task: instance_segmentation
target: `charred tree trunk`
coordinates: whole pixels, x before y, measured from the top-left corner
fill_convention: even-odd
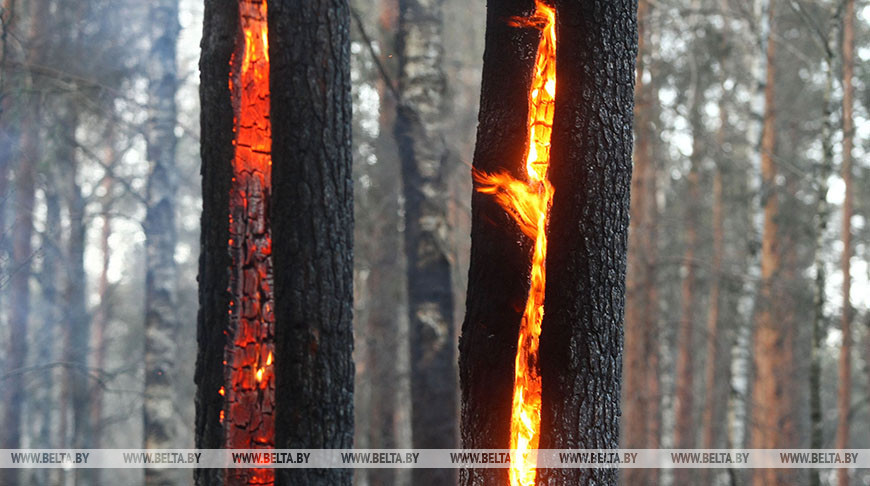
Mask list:
[[[459,347],[459,362],[461,393],[461,440],[463,449],[509,449],[512,400],[519,326],[528,295],[531,254],[534,242],[522,236],[511,218],[491,195],[475,192],[472,197],[471,252],[467,291],[466,310]],[[533,29],[519,29],[504,22],[507,18],[527,16],[535,8],[532,0],[499,0],[488,2],[478,130],[473,163],[474,169],[489,173],[508,171],[518,177],[525,171],[523,161],[528,129],[529,91],[540,32]],[[467,486],[508,484],[508,472],[504,469],[461,469],[460,484]]]
[[[456,448],[457,426],[456,368],[454,362],[454,340],[453,295],[445,181],[448,150],[443,136],[445,78],[443,70],[443,1],[400,0],[399,5],[398,38],[399,67],[398,104],[395,131],[400,153],[405,200],[405,244],[407,259],[408,300],[410,333],[413,445],[417,448]],[[427,485],[455,482],[455,471],[414,469],[414,484]]]
[[[198,348],[195,375],[196,395],[195,443],[198,448],[218,449],[225,446],[225,431],[223,423],[224,398],[218,391],[225,385],[224,358],[229,323],[228,310],[231,297],[228,291],[231,260],[228,249],[230,195],[233,175],[234,143],[234,113],[231,92],[227,82],[230,76],[230,62],[239,34],[238,4],[236,0],[207,0],[205,6],[200,72],[202,187],[203,204],[199,272],[199,305],[197,328]],[[226,484],[223,470],[194,469],[196,485],[206,486]]]
[[[178,424],[174,405],[177,373],[177,269],[174,256],[177,239],[175,225],[175,194],[177,190],[175,159],[176,139],[175,135],[176,113],[175,98],[177,81],[176,66],[176,45],[179,29],[177,0],[163,0],[150,3],[151,48],[149,59],[149,121],[146,134],[150,172],[147,189],[147,213],[144,226],[146,257],[145,322],[145,369],[144,428],[146,448],[177,448]],[[149,468],[145,470],[145,484],[160,485],[171,482],[177,475],[174,470]]]
[[[791,378],[793,371],[793,333],[789,326],[789,321],[783,318],[782,299],[785,293],[785,282],[781,281],[781,253],[778,223],[779,213],[779,193],[777,180],[776,149],[776,34],[775,0],[771,0],[768,13],[771,34],[768,39],[766,52],[767,62],[761,152],[763,227],[761,258],[761,281],[757,304],[753,349],[755,369],[753,378],[751,411],[753,416],[750,447],[761,449],[794,447],[795,443],[795,428],[793,411]],[[752,480],[755,485],[792,483],[795,475],[794,470],[772,469],[758,469],[753,471]]]
[[[275,445],[280,448],[351,448],[353,439],[353,390],[354,368],[352,360],[353,210],[349,22],[349,7],[346,0],[273,0],[269,8],[269,43],[271,51],[273,98],[271,118],[274,133],[273,158],[274,203],[273,208],[275,275],[276,365],[276,396],[293,398],[276,403]],[[280,470],[277,485],[349,485],[353,474],[348,470]]]
[[[631,170],[634,67],[637,50],[636,2],[629,0],[604,2],[557,0],[557,90],[553,136],[551,180],[555,191],[549,226],[548,278],[541,341],[542,409],[541,449],[618,448],[626,256]],[[617,471],[604,469],[541,469],[539,485],[580,484],[616,484]]]
[[[618,439],[619,389],[622,363],[622,326],[631,160],[634,65],[637,48],[635,3],[631,1],[601,2],[565,2],[555,2],[557,41],[557,83],[550,177],[555,193],[550,216],[547,284],[540,352],[540,371],[543,386],[540,448],[616,448]],[[512,397],[519,325],[529,291],[529,269],[533,245],[491,195],[475,193],[472,200],[472,250],[466,315],[460,349],[463,448],[509,448]],[[507,0],[488,4],[480,121],[473,168],[486,173],[507,172],[517,177],[523,173],[531,81],[539,30],[514,28],[503,19],[529,16],[533,2]],[[616,470],[539,470],[538,484],[616,484]],[[506,483],[508,474],[504,469],[461,470],[462,485]]]
[[[198,331],[196,444],[202,448],[219,448],[243,442],[249,447],[308,448],[350,448],[353,434],[352,385],[352,212],[348,8],[343,0],[308,2],[272,0],[269,5],[256,1],[209,0],[206,4],[201,71],[203,203]],[[256,342],[262,367],[256,370],[256,387],[241,388],[235,402],[224,401],[238,383],[252,382],[254,369],[236,355],[237,341],[229,341],[241,327],[250,328],[256,323],[258,339],[274,339],[274,365],[269,341]],[[349,470],[283,470],[277,474],[277,484],[345,484],[351,480]],[[196,470],[197,485],[237,483],[245,477],[218,470]],[[253,120],[235,127],[234,114],[238,111]],[[242,29],[258,29],[251,38],[246,46]],[[261,441],[260,431],[273,438],[271,445]],[[234,163],[243,165],[236,179]],[[274,317],[271,291],[274,272]],[[271,484],[272,475],[258,477]],[[273,126],[277,143],[271,145]],[[235,381],[227,384],[227,372]]]
[[[851,396],[852,381],[851,376],[851,366],[852,332],[851,328],[852,310],[850,298],[851,282],[851,267],[850,262],[852,253],[851,221],[853,210],[852,154],[854,132],[853,105],[854,88],[852,80],[854,69],[854,34],[855,0],[846,0],[843,33],[843,141],[842,177],[845,185],[842,220],[842,233],[843,251],[841,265],[843,275],[842,296],[842,319],[841,323],[842,341],[839,366],[838,420],[836,440],[836,448],[845,449],[849,447]],[[838,469],[837,474],[838,486],[849,486],[849,469]]]
[[[634,163],[631,194],[631,212],[626,292],[624,379],[622,401],[625,417],[623,430],[624,448],[655,448],[659,447],[660,400],[658,362],[658,296],[656,290],[657,225],[656,174],[653,142],[655,138],[653,123],[656,93],[654,76],[650,76],[650,82],[644,82],[644,75],[648,68],[645,60],[654,50],[650,43],[650,35],[647,25],[650,7],[648,0],[640,0],[638,4],[638,48],[636,86]],[[627,484],[652,485],[658,484],[658,470],[625,469],[622,473]]]

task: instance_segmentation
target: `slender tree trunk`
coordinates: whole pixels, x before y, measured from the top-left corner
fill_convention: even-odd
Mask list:
[[[12,230],[12,257],[9,326],[9,339],[6,344],[6,356],[7,370],[14,370],[24,366],[27,354],[30,307],[30,289],[31,267],[34,256],[31,241],[33,230],[34,188],[35,168],[41,156],[39,137],[39,110],[34,101],[25,104],[27,111],[21,130],[20,143],[15,170],[15,218]],[[4,397],[4,424],[2,436],[2,449],[16,449],[22,447],[23,411],[25,400],[23,374],[13,372],[7,376],[3,383]],[[19,469],[4,470],[4,486],[17,486],[21,478]]]
[[[832,115],[833,65],[834,59],[832,41],[833,33],[828,33],[828,37],[823,40],[826,44],[825,71],[825,81],[823,90],[822,129],[821,135],[822,149],[822,158],[818,166],[816,205],[814,261],[815,272],[814,289],[814,311],[812,333],[810,372],[809,380],[810,388],[810,407],[811,449],[823,449],[823,423],[821,393],[822,356],[827,325],[824,311],[826,279],[824,252],[824,243],[830,215],[830,208],[827,199],[828,181],[833,169],[833,137]],[[821,484],[820,471],[810,470],[810,483],[815,486]]]
[[[443,70],[443,0],[400,0],[397,48],[399,55],[399,98],[395,129],[401,160],[405,202],[405,244],[407,259],[408,301],[410,325],[412,405],[412,431],[414,448],[453,448],[457,441],[455,339],[449,234],[445,181],[447,153],[443,132],[445,103],[443,98],[446,82]],[[455,481],[455,470],[417,470],[413,472],[414,483],[422,485],[446,484]]]
[[[843,275],[842,298],[842,319],[841,323],[842,341],[839,366],[838,418],[836,448],[845,449],[849,447],[851,396],[852,381],[851,376],[851,365],[852,332],[851,328],[852,310],[850,298],[851,282],[851,268],[850,261],[852,254],[851,220],[853,209],[852,154],[854,130],[853,111],[853,99],[854,87],[852,81],[854,66],[854,32],[855,0],[846,0],[843,36],[843,134],[844,132],[842,174],[845,186],[842,221],[842,233],[843,251],[841,265]],[[837,476],[839,486],[849,486],[849,469],[838,469]]]
[[[179,425],[175,409],[177,368],[177,268],[174,257],[177,238],[175,226],[175,196],[177,189],[175,158],[176,139],[175,135],[176,115],[175,97],[177,81],[176,66],[176,45],[179,29],[177,0],[160,0],[149,3],[151,49],[149,57],[149,122],[146,134],[150,172],[147,188],[147,212],[144,226],[146,255],[145,320],[145,356],[144,439],[146,448],[178,448]],[[172,469],[145,469],[145,484],[155,486],[171,483],[177,475]]]
[[[696,78],[693,90],[690,111],[690,123],[693,139],[693,150],[690,160],[690,168],[687,177],[687,199],[684,217],[685,221],[686,247],[683,260],[685,272],[681,287],[681,314],[678,333],[678,350],[677,363],[674,447],[679,448],[691,448],[695,447],[694,394],[694,326],[695,288],[697,284],[695,254],[698,243],[697,227],[700,202],[700,169],[703,146],[703,123],[701,111],[704,100],[700,81]],[[685,483],[692,472],[688,469],[674,470],[675,480],[679,483]],[[693,75],[697,78],[701,76],[697,72]]]
[[[349,24],[350,14],[347,0],[273,0],[270,4],[269,38],[273,92],[271,119],[274,133],[273,160],[274,207],[273,212],[275,273],[276,366],[276,397],[293,397],[276,403],[275,445],[280,448],[351,448],[353,439],[353,390],[354,366],[352,361],[353,207]],[[282,470],[277,473],[277,485],[350,485],[352,476],[351,470]]]
[[[626,293],[625,340],[625,383],[621,400],[625,416],[623,435],[625,448],[655,448],[659,446],[659,415],[658,332],[658,301],[655,278],[657,206],[652,121],[654,115],[655,79],[652,75],[649,83],[644,83],[644,75],[647,70],[645,57],[649,57],[654,50],[649,44],[650,36],[646,25],[650,7],[647,0],[640,0],[638,4],[638,50],[636,74],[635,135],[634,165],[631,192],[631,212]],[[658,470],[625,469],[622,476],[627,484],[658,484]]]
[[[97,285],[97,290],[99,298],[99,303],[96,310],[93,323],[94,345],[94,367],[99,373],[103,372],[105,365],[106,347],[105,338],[106,332],[111,316],[108,274],[111,260],[111,251],[109,243],[109,239],[112,233],[111,216],[111,205],[106,205],[103,209],[100,237],[101,267]],[[91,417],[91,422],[94,426],[93,443],[91,447],[100,449],[102,442],[102,422],[104,395],[103,390],[95,390],[92,396]],[[111,194],[111,179],[106,179],[103,185],[107,189],[107,194]]]
[[[768,13],[771,34],[767,43],[767,70],[764,97],[764,109],[761,154],[763,225],[761,264],[761,285],[756,316],[756,326],[753,345],[755,366],[752,395],[752,413],[751,448],[763,449],[793,447],[795,440],[795,429],[792,399],[794,388],[791,383],[793,371],[793,335],[786,320],[782,319],[781,299],[785,282],[779,282],[781,253],[778,223],[779,211],[775,155],[776,147],[776,50],[777,38],[774,34],[776,28],[775,1],[771,0]],[[795,475],[793,470],[756,469],[753,475],[753,484],[758,485],[791,483]]]

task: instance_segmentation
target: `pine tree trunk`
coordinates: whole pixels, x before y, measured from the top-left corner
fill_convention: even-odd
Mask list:
[[[234,142],[234,112],[228,80],[230,76],[230,62],[239,34],[239,13],[237,0],[207,0],[205,6],[200,72],[202,187],[203,206],[199,269],[199,309],[197,323],[198,350],[194,380],[197,386],[196,396],[195,444],[199,448],[217,449],[225,447],[226,435],[222,419],[226,400],[218,391],[225,386],[224,360],[229,322],[229,272],[232,262],[228,249],[230,196],[233,174]],[[194,478],[197,486],[225,485],[225,471],[220,469],[194,469]]]
[[[175,97],[177,81],[176,66],[176,46],[179,29],[177,0],[162,0],[149,3],[150,31],[149,81],[148,90],[150,110],[146,139],[150,172],[147,189],[147,213],[144,226],[146,257],[145,322],[145,369],[144,428],[146,448],[178,448],[179,425],[175,410],[177,380],[177,268],[174,257],[177,238],[175,226],[175,196],[177,189],[175,158],[176,139],[175,135],[176,115]],[[145,481],[147,485],[161,485],[172,481],[178,474],[170,469],[145,469]]]
[[[466,310],[459,346],[459,361],[461,396],[461,442],[464,449],[509,449],[511,412],[519,326],[529,291],[530,264],[534,242],[520,233],[512,219],[490,195],[476,192],[472,196],[471,250],[467,289]],[[507,18],[527,16],[535,7],[531,0],[498,0],[488,2],[478,130],[473,163],[474,169],[488,173],[508,171],[516,177],[524,173],[523,162],[528,130],[529,89],[540,32],[534,29],[519,29],[504,22]],[[460,469],[460,484],[467,486],[484,486],[508,483],[508,471],[504,469]]]
[[[351,448],[353,439],[353,390],[354,366],[352,361],[353,207],[349,26],[349,7],[346,0],[275,0],[270,3],[269,41],[271,62],[273,149],[273,226],[275,269],[276,335],[276,396],[293,398],[277,402],[275,440],[278,448]],[[277,485],[338,485],[351,483],[351,470],[283,470],[278,472]]]
[[[541,338],[542,416],[540,448],[618,448],[626,255],[631,171],[634,64],[637,52],[636,2],[628,0],[605,2],[557,0],[557,89],[553,135],[551,178],[555,193],[550,215],[547,287]],[[605,469],[540,469],[539,485],[616,485],[617,471]]]
[[[447,150],[443,134],[446,80],[443,70],[443,0],[400,0],[397,51],[399,55],[398,106],[395,129],[401,161],[405,201],[405,244],[407,259],[408,298],[411,354],[412,421],[413,446],[417,448],[456,448],[457,426],[454,309],[445,181]],[[417,469],[413,472],[414,484],[437,485],[455,482],[455,470],[427,470]]]
[[[657,222],[656,179],[652,122],[655,110],[653,100],[657,97],[654,83],[655,77],[651,75],[649,84],[644,82],[644,74],[647,70],[645,60],[654,50],[650,44],[650,35],[646,25],[650,7],[647,0],[641,0],[638,4],[638,48],[636,85],[634,166],[631,193],[631,211],[626,296],[624,380],[622,403],[625,417],[623,431],[623,448],[657,448],[659,444],[659,415],[658,332],[658,299],[656,289],[656,227]],[[627,469],[621,472],[627,484],[652,485],[658,484],[658,470]]]
[[[696,277],[696,250],[698,243],[697,227],[698,223],[698,208],[700,204],[700,176],[701,154],[703,147],[703,123],[701,111],[704,101],[701,84],[696,80],[692,95],[689,121],[693,139],[693,150],[690,160],[690,168],[687,177],[687,199],[684,217],[685,225],[686,244],[683,262],[685,273],[681,287],[681,307],[678,334],[678,351],[677,362],[674,448],[695,448],[694,393],[694,381],[695,367],[693,362],[695,316],[694,317]],[[679,469],[674,471],[675,481],[679,484],[686,483],[692,471],[688,469]]]
[[[776,163],[775,159],[776,141],[776,50],[777,38],[774,33],[776,29],[775,1],[771,0],[768,13],[771,34],[767,43],[767,70],[764,97],[764,109],[761,154],[763,225],[761,264],[761,287],[757,302],[756,325],[753,345],[755,368],[752,391],[751,448],[765,449],[794,447],[796,438],[792,400],[794,390],[790,379],[793,375],[793,333],[788,327],[788,322],[783,318],[782,299],[784,292],[780,264],[781,259],[780,238],[778,224],[779,212]],[[753,473],[753,485],[792,483],[795,476],[794,470],[756,469]]]
[[[839,366],[838,420],[836,442],[837,449],[845,449],[849,447],[851,396],[852,381],[851,376],[851,365],[852,332],[851,328],[852,310],[850,298],[851,282],[851,268],[850,261],[852,253],[851,221],[853,209],[852,154],[854,130],[853,109],[854,86],[852,80],[854,69],[854,32],[855,0],[847,0],[844,19],[843,42],[843,148],[842,176],[845,186],[842,221],[842,234],[843,250],[841,266],[843,276],[842,295],[842,319],[841,323],[842,341]],[[849,486],[849,469],[838,469],[837,478],[839,486]]]

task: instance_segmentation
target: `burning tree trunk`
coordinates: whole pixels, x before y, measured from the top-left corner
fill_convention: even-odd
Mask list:
[[[657,226],[656,176],[653,123],[656,107],[655,75],[650,75],[650,82],[644,82],[644,73],[651,72],[644,57],[649,57],[654,50],[650,43],[650,34],[646,26],[650,8],[648,0],[640,0],[638,4],[638,48],[636,85],[634,166],[631,193],[631,213],[626,294],[625,337],[625,383],[621,400],[625,416],[623,434],[624,448],[655,448],[659,447],[660,401],[658,363],[658,297],[656,289]],[[627,484],[658,484],[658,470],[625,469],[622,476]]]
[[[756,324],[753,347],[755,369],[752,390],[752,423],[750,447],[761,449],[794,447],[795,435],[791,378],[793,367],[793,333],[789,326],[790,320],[784,319],[781,303],[785,282],[781,282],[781,254],[778,222],[779,214],[777,172],[775,159],[776,141],[776,67],[775,2],[771,0],[768,12],[770,31],[766,50],[767,62],[761,152],[763,227],[761,258],[761,281],[757,303]],[[794,470],[758,469],[753,471],[753,485],[793,483]]]
[[[634,2],[560,2],[545,4],[508,0],[489,4],[479,132],[473,170],[478,189],[473,199],[472,250],[467,310],[460,350],[463,401],[462,432],[464,448],[515,448],[519,453],[508,472],[493,469],[462,471],[462,484],[493,484],[510,479],[512,485],[535,483],[536,467],[522,452],[538,448],[617,447],[626,237],[628,221],[634,59],[637,46]],[[617,478],[614,470],[543,470],[539,484],[613,484]]]
[[[151,49],[149,61],[149,93],[150,117],[147,132],[147,148],[150,170],[147,191],[147,212],[144,228],[146,239],[145,344],[144,431],[146,448],[177,448],[178,426],[174,405],[175,401],[177,345],[177,268],[174,260],[176,241],[174,196],[177,190],[175,159],[176,138],[174,133],[176,120],[175,96],[177,83],[175,46],[179,29],[177,0],[163,0],[150,3]],[[177,474],[170,469],[149,469],[145,469],[145,482],[151,486],[168,483]]]
[[[408,297],[410,331],[412,405],[412,432],[414,446],[418,448],[456,448],[456,371],[454,363],[454,341],[453,296],[448,238],[449,234],[445,183],[447,150],[443,135],[445,78],[443,72],[442,1],[401,0],[399,4],[399,30],[398,41],[399,65],[398,106],[395,129],[401,159],[405,202],[405,243],[407,259]],[[443,484],[455,481],[454,470],[414,470],[414,484]]]
[[[851,220],[853,208],[852,156],[854,129],[853,108],[854,34],[855,0],[846,0],[843,34],[843,149],[842,176],[845,184],[842,221],[842,233],[843,251],[841,265],[843,275],[842,296],[842,319],[841,323],[842,339],[839,367],[838,420],[836,440],[836,447],[842,449],[849,448],[849,437],[851,398],[851,365],[852,333],[851,328],[852,310],[850,298],[851,282],[851,268],[850,261],[852,254]],[[838,486],[849,486],[849,469],[839,469],[837,473]]]
[[[348,13],[346,2],[301,2],[246,0],[210,0],[206,4],[201,72],[203,187],[204,192],[197,372],[197,446],[205,448],[333,448],[350,447],[352,437],[351,274],[352,204],[350,169],[350,121]],[[196,471],[197,484],[272,484],[276,479],[272,470]],[[349,480],[348,471],[286,470],[279,482],[311,484],[335,484]],[[280,141],[272,154],[272,125]],[[271,83],[278,87],[272,104]],[[326,25],[329,36],[322,36],[321,27]]]

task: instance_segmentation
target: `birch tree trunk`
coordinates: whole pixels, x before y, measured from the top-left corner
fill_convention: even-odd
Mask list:
[[[147,213],[144,226],[146,258],[145,320],[145,370],[144,427],[146,448],[178,448],[179,425],[175,409],[177,380],[177,268],[174,257],[177,238],[175,224],[175,196],[177,189],[175,158],[176,138],[175,134],[176,116],[175,96],[177,83],[176,62],[176,45],[179,29],[177,0],[160,0],[149,3],[151,44],[149,58],[149,120],[146,136],[150,171],[147,188]],[[171,483],[178,473],[170,469],[150,469],[145,469],[145,484],[156,486]]]
[[[446,165],[448,152],[443,133],[446,79],[443,70],[443,0],[400,0],[397,49],[399,55],[398,102],[395,132],[400,154],[405,201],[405,246],[406,252],[411,362],[412,430],[413,443],[416,448],[456,448],[457,418],[456,375],[454,345],[455,339],[449,234],[447,215]],[[438,485],[455,482],[455,471],[414,469],[413,484]]]

